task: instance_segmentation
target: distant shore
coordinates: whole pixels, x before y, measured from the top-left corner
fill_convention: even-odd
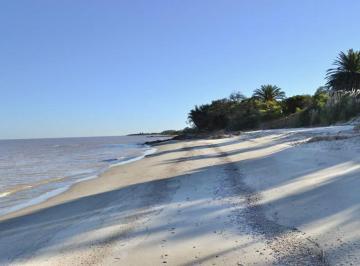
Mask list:
[[[37,205],[0,217],[0,265],[79,265],[83,264],[110,265],[192,265],[198,263],[205,265],[247,265],[256,263],[264,265],[279,264],[292,265],[299,263],[305,265],[319,265],[349,263],[360,264],[360,236],[358,232],[360,217],[357,207],[360,203],[358,176],[360,172],[359,149],[352,149],[359,139],[350,126],[308,129],[284,129],[248,132],[232,138],[179,141],[171,140],[156,144],[157,151],[141,160],[113,167],[97,178],[77,183],[65,192]]]

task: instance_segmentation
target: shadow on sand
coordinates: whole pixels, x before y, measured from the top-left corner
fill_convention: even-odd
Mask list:
[[[191,175],[179,175],[165,179],[146,182],[129,186],[119,189],[85,197],[47,208],[19,217],[0,221],[0,265],[5,264],[17,259],[33,254],[45,246],[51,250],[51,245],[60,242],[64,243],[71,238],[101,229],[124,224],[134,220],[155,215],[170,203],[183,203],[171,201],[183,178],[189,178],[195,183],[206,183],[209,175],[213,173],[214,168],[232,169],[236,167],[239,171],[233,171],[228,175],[232,177],[223,189],[227,191],[223,196],[224,198],[238,196],[251,198],[255,192],[245,184],[241,171],[243,166],[267,165],[277,158],[292,158],[295,147],[291,147],[285,150],[260,158],[231,162],[195,169]],[[273,202],[268,202],[264,206],[254,204],[247,217],[248,223],[258,233],[263,234],[267,238],[278,237],[293,229],[289,226],[280,225],[270,220],[266,223],[263,209],[269,205],[286,215],[290,204],[296,208],[309,208],[329,197],[344,197],[344,189],[349,186],[355,186],[360,187],[359,170],[347,174],[336,176],[327,181],[286,196],[281,196]],[[305,210],[304,216],[297,220],[294,226],[298,227],[326,219],[346,210],[351,210],[341,223],[333,226],[341,226],[354,220],[354,215],[358,215],[360,203],[360,197],[356,196],[350,201],[344,200],[335,205],[329,206],[325,211],[313,212],[308,216]],[[314,164],[314,169],[291,172],[291,178],[269,182],[264,182],[260,192],[279,187],[294,182],[303,176],[341,164],[350,162],[339,157],[336,161],[327,163],[320,167]],[[171,163],[185,163],[190,160],[200,160],[210,158],[219,158],[268,148],[275,144],[272,142],[265,145],[260,145],[249,148],[236,149],[221,153],[216,152],[208,155],[197,155],[172,160]],[[190,199],[193,215],[209,216],[216,209],[207,207],[206,200],[199,194]],[[159,152],[148,157],[161,156],[170,153],[208,149],[216,147],[220,148],[237,143],[237,139],[214,145],[201,145]],[[209,234],[213,232],[200,231],[185,224],[180,233],[175,237],[186,239],[195,238],[202,234]],[[111,243],[128,237],[128,232],[119,229],[118,233],[96,239],[98,245]],[[169,230],[173,225],[165,222],[150,229],[137,230],[131,237],[143,234],[155,234]],[[64,252],[87,248],[94,240],[89,241],[85,240],[79,245],[74,246],[65,244],[61,247]],[[205,262],[210,259],[233,250],[227,250],[200,258],[201,262]],[[60,234],[64,229],[73,227],[77,229],[67,234]],[[334,247],[334,252],[339,252],[343,257],[347,250],[338,250]],[[355,243],[360,238],[353,238]],[[241,250],[242,246],[233,248]],[[277,227],[269,230],[269,226]],[[51,241],[55,236],[57,241]],[[265,176],[257,178],[268,178]]]

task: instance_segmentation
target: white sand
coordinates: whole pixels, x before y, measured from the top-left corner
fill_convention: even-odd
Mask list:
[[[319,134],[335,134],[339,131],[349,134],[351,127],[330,127],[332,128],[263,131],[249,132],[239,137],[219,140],[206,140],[174,142],[158,146],[158,152],[140,161],[112,168],[101,177],[74,185],[70,190],[43,203],[0,218],[0,265],[231,265],[266,265],[277,264],[286,265],[360,264],[360,177],[359,137],[341,140],[303,143],[306,139]]]

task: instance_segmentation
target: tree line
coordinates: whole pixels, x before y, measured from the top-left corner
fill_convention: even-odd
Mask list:
[[[227,98],[215,100],[208,104],[203,104],[195,107],[188,113],[188,120],[194,130],[201,131],[229,130],[234,131],[261,128],[294,127],[321,125],[327,125],[339,121],[345,121],[356,115],[360,114],[359,94],[360,88],[360,51],[355,51],[351,48],[347,53],[341,52],[333,63],[334,67],[327,70],[326,79],[326,85],[318,88],[313,95],[298,95],[287,97],[282,89],[274,85],[263,85],[254,91],[251,97],[247,97],[240,92],[234,92]]]

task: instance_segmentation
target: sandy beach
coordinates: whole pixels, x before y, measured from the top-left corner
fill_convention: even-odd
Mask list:
[[[0,217],[0,265],[360,265],[360,149],[358,145],[360,138],[352,129],[352,125],[325,128],[272,130],[248,132],[236,137],[212,140],[171,141],[156,145],[157,152],[139,161],[111,168],[99,178],[75,184],[66,192],[37,205]]]

